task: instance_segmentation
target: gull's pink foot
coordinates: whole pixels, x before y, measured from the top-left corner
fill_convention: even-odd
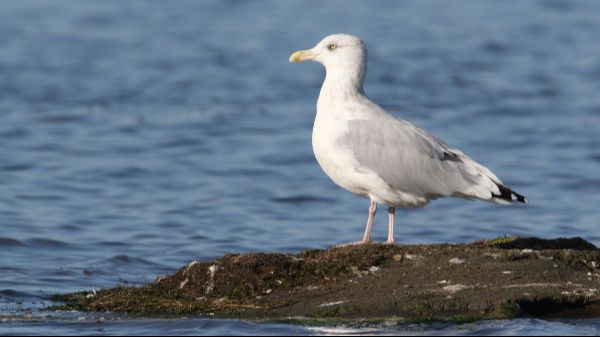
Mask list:
[[[370,243],[370,236],[372,228],[373,222],[377,207],[377,203],[373,201],[372,200],[370,206],[369,210],[369,214],[365,231],[363,238],[361,241],[353,242],[336,246],[337,247],[343,247],[353,245],[361,245]]]
[[[362,241],[358,241],[342,244],[341,244],[334,246],[338,248],[350,246],[355,246],[367,244],[371,243],[370,239],[369,241],[360,240]]]

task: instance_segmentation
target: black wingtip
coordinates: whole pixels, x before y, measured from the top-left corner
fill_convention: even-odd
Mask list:
[[[494,194],[494,198],[495,197],[506,201],[513,202],[530,203],[529,202],[528,198],[518,193],[503,185],[499,184],[497,184],[498,187],[500,191],[499,195]]]

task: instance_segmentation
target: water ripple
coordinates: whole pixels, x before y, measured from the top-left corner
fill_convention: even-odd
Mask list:
[[[25,241],[29,246],[33,248],[56,249],[70,249],[75,248],[75,245],[71,243],[52,239],[44,238],[30,238]]]
[[[3,247],[22,247],[27,246],[26,244],[18,240],[10,238],[0,237],[0,248]]]

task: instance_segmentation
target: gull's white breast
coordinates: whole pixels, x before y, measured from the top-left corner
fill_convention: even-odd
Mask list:
[[[375,201],[406,207],[419,207],[427,202],[421,198],[410,195],[393,188],[374,172],[360,165],[356,158],[354,149],[341,142],[348,132],[347,126],[350,121],[365,118],[353,109],[339,109],[327,111],[327,107],[320,106],[317,110],[317,114],[313,128],[312,139],[313,150],[318,163],[325,173],[339,186],[357,195],[368,197]]]
[[[313,127],[312,140],[313,150],[318,163],[326,174],[338,185],[356,194],[367,196],[369,192],[360,184],[361,174],[357,169],[357,163],[350,149],[343,148],[338,140],[342,138],[346,131],[346,125],[345,121],[337,119],[333,114],[320,114],[318,113]]]
[[[351,149],[343,147],[338,140],[345,136],[346,128],[346,123],[342,120],[337,120],[330,115],[318,114],[314,124],[312,136],[312,144],[314,153],[318,163],[323,170],[336,184],[353,193],[364,196],[369,196],[369,186],[366,179],[369,179],[364,175],[370,175],[366,172],[361,172]]]

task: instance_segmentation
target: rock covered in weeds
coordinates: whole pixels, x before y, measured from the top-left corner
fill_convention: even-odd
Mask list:
[[[297,255],[256,253],[224,256],[213,261],[193,262],[179,269],[176,273],[139,288],[121,287],[97,291],[94,296],[88,297],[84,293],[65,295],[56,298],[66,302],[65,307],[88,311],[106,311],[168,315],[212,314],[222,317],[235,317],[278,320],[301,316],[304,323],[309,319],[342,320],[371,320],[390,319],[408,321],[443,320],[469,320],[524,316],[583,317],[595,316],[600,298],[599,282],[600,250],[581,238],[548,240],[529,238],[501,238],[469,244],[414,245],[398,246],[373,244],[307,251]]]

